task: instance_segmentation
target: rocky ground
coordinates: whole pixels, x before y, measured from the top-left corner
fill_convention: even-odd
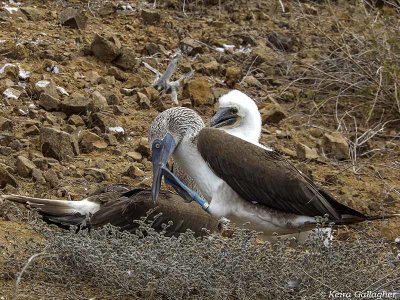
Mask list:
[[[394,1],[377,8],[364,1],[282,1],[283,8],[279,1],[219,1],[184,1],[171,0],[154,2],[136,1],[24,1],[20,3],[2,1],[0,8],[0,184],[2,194],[15,193],[41,197],[79,199],[100,185],[112,183],[150,184],[151,170],[147,133],[149,125],[158,112],[175,105],[170,95],[162,93],[152,86],[155,76],[145,63],[163,73],[174,55],[181,51],[182,57],[173,81],[193,70],[193,76],[182,81],[177,96],[178,104],[194,108],[206,120],[212,115],[218,97],[233,88],[246,92],[257,101],[263,118],[262,142],[277,149],[343,202],[369,215],[381,215],[400,210],[400,78],[400,34],[399,7]],[[13,223],[12,215],[5,215],[0,224],[2,235],[0,242],[3,255],[10,255],[13,242],[38,240],[28,225]],[[393,241],[400,234],[400,219],[380,222],[369,234]],[[343,234],[351,233],[352,229],[342,229]]]

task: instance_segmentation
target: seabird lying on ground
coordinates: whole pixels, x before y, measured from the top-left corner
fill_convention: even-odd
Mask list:
[[[213,231],[218,231],[218,221],[206,213],[200,208],[187,203],[182,203],[182,199],[173,193],[164,191],[160,192],[160,199],[156,207],[151,199],[151,190],[144,188],[136,188],[126,185],[116,185],[118,184],[104,187],[98,190],[86,198],[76,201],[45,199],[16,195],[6,195],[2,196],[4,199],[24,204],[33,209],[37,209],[39,213],[46,222],[58,225],[63,228],[68,228],[73,225],[80,229],[91,228],[98,228],[107,224],[111,224],[125,230],[132,232],[138,228],[138,222],[134,221],[145,217],[150,222],[152,227],[158,231],[162,231],[162,224],[167,224],[170,220],[174,223],[166,229],[166,236],[177,236],[188,229],[193,230],[196,236],[204,236],[206,232],[203,228]],[[151,214],[147,214],[151,209]]]
[[[180,195],[185,194],[187,199],[193,199],[212,215],[227,218],[237,224],[249,222],[252,229],[262,231],[267,235],[292,233],[311,229],[317,224],[315,216],[327,216],[330,222],[337,224],[348,224],[380,217],[369,217],[336,201],[331,195],[319,188],[299,171],[288,161],[275,152],[267,150],[216,128],[201,128],[203,123],[199,115],[191,109],[176,106],[160,113],[152,123],[149,134],[149,140],[152,147],[153,176],[152,196],[155,202],[158,198],[162,177],[166,176],[166,181],[180,191]],[[202,199],[198,194],[190,190],[167,169],[167,162],[171,156],[194,181],[206,199]]]

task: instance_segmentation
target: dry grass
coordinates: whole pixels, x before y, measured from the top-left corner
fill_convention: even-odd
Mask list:
[[[189,232],[177,238],[169,238],[155,232],[145,223],[141,222],[141,229],[135,234],[128,234],[110,226],[89,233],[83,232],[76,234],[72,231],[55,231],[37,219],[33,225],[46,239],[46,245],[44,249],[38,246],[24,245],[32,254],[39,253],[50,256],[37,259],[28,265],[25,258],[20,260],[15,254],[6,259],[0,269],[3,279],[14,282],[18,278],[18,295],[29,295],[34,290],[37,297],[55,298],[54,291],[61,287],[70,294],[70,299],[84,298],[82,291],[86,286],[95,289],[97,298],[108,297],[115,299],[130,296],[149,299],[299,299],[320,299],[333,290],[349,292],[362,291],[375,291],[399,292],[400,280],[400,252],[394,243],[369,238],[365,233],[361,232],[346,240],[335,240],[329,248],[324,247],[321,241],[311,241],[301,246],[290,246],[288,242],[279,242],[273,245],[258,242],[255,233],[244,230],[237,230],[233,238],[229,239],[214,235],[202,239],[196,238]],[[21,268],[24,272],[21,280]]]

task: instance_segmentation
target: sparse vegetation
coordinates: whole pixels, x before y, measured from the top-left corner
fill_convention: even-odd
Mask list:
[[[149,124],[158,112],[173,105],[169,96],[160,95],[152,86],[155,76],[144,64],[161,71],[165,69],[183,41],[196,50],[191,54],[184,52],[173,81],[194,69],[192,80],[199,80],[203,89],[199,95],[183,94],[184,86],[176,94],[179,104],[195,108],[206,121],[213,112],[213,105],[219,95],[233,88],[238,88],[257,100],[260,108],[278,106],[283,112],[277,122],[264,122],[262,142],[280,151],[342,202],[370,216],[400,212],[400,6],[398,0],[279,1],[253,0],[83,1],[47,1],[27,0],[22,3],[37,8],[12,17],[0,6],[0,69],[7,63],[15,64],[0,75],[0,153],[0,193],[15,193],[41,197],[78,199],[101,185],[113,183],[150,184],[151,164],[145,141]],[[394,240],[400,237],[400,220],[361,224],[340,230],[331,247],[325,249],[319,241],[293,247],[284,242],[273,245],[260,243],[254,233],[239,229],[231,240],[214,235],[201,241],[189,233],[177,238],[167,238],[150,230],[146,236],[123,233],[110,227],[97,231],[74,234],[43,224],[35,215],[9,203],[0,203],[0,297],[12,298],[18,277],[17,299],[122,299],[324,299],[323,293],[333,290],[348,292],[359,290],[400,292],[400,249]],[[51,127],[53,131],[61,130],[76,143],[82,153],[65,162],[43,156],[39,135],[41,127]],[[325,133],[340,133],[347,143],[349,156],[341,160],[326,156],[321,145]],[[88,18],[80,29],[60,25],[60,12],[71,5]],[[100,42],[110,46],[113,56],[125,58],[111,62],[90,53],[95,31],[105,37]],[[317,152],[318,159],[300,159],[294,150],[299,142]],[[53,96],[45,98],[35,84],[49,78],[55,85],[45,91]],[[8,99],[3,93],[11,86],[20,99]],[[71,99],[87,100],[78,112]],[[89,104],[95,94],[100,103],[93,112]],[[122,130],[118,132],[105,132],[106,124]],[[150,11],[146,25],[141,14],[142,9]],[[27,264],[29,258],[40,253],[50,256],[39,256]]]
[[[95,231],[76,234],[72,231],[54,231],[40,221],[35,221],[35,228],[46,237],[46,246],[33,248],[29,245],[20,245],[32,254],[41,253],[43,258],[39,257],[26,268],[26,259],[15,259],[15,255],[6,260],[0,269],[2,277],[13,283],[16,278],[13,270],[25,268],[25,272],[19,284],[18,293],[23,296],[30,293],[34,282],[41,282],[35,289],[36,297],[54,297],[51,286],[59,286],[71,292],[70,299],[84,298],[85,287],[90,287],[96,291],[96,298],[110,298],[115,299],[129,296],[148,299],[322,299],[332,291],[347,291],[400,292],[400,253],[399,245],[368,237],[365,232],[360,232],[348,239],[334,240],[330,247],[325,247],[321,240],[310,241],[301,246],[291,246],[289,241],[274,244],[264,243],[256,239],[256,233],[245,230],[237,230],[233,238],[224,238],[218,235],[212,235],[203,239],[195,237],[189,232],[177,238],[170,238],[155,232],[145,223],[141,221],[141,230],[136,234],[124,233],[110,226]]]

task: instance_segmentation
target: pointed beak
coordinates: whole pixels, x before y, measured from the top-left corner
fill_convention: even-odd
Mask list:
[[[152,147],[153,176],[152,191],[152,198],[154,203],[156,203],[158,198],[159,193],[161,186],[161,181],[163,176],[164,170],[167,166],[168,161],[174,151],[175,147],[176,147],[176,143],[174,139],[171,134],[167,133],[167,134],[162,141],[158,140],[154,141]]]
[[[209,125],[211,127],[219,128],[220,127],[232,125],[236,123],[239,117],[237,114],[237,111],[229,107],[222,107],[217,111],[211,119]]]

